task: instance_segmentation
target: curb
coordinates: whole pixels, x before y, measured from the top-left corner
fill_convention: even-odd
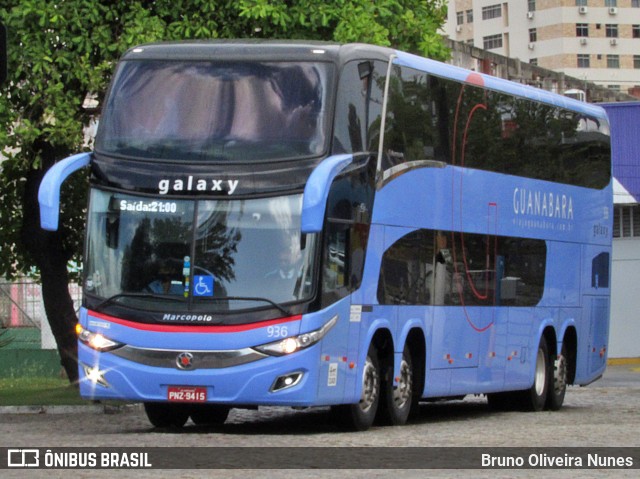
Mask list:
[[[0,406],[0,414],[68,414],[74,414],[78,413],[89,414],[118,414],[141,409],[143,405],[136,403],[128,403],[126,404],[98,404],[76,405],[57,405],[53,406],[39,405],[9,406]]]
[[[636,358],[609,358],[607,361],[607,365],[611,366],[628,365],[640,365],[640,357]]]

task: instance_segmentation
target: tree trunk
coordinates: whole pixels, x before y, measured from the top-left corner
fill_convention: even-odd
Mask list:
[[[53,232],[42,230],[40,226],[39,206],[37,198],[39,186],[45,171],[37,170],[31,170],[27,176],[23,204],[23,218],[21,234],[23,243],[40,271],[41,277],[43,299],[46,315],[56,342],[62,365],[71,383],[77,383],[78,377],[77,340],[75,329],[77,318],[71,296],[68,287],[69,276],[67,268],[67,264],[71,256],[64,246],[64,230],[62,226],[58,231]]]

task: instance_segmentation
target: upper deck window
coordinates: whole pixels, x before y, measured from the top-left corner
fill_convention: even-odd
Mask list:
[[[142,159],[208,162],[246,162],[316,156],[325,152],[327,135],[326,114],[333,66],[329,63],[311,62],[273,62],[145,61],[125,61],[120,65],[103,113],[97,139],[96,150],[102,153]]]

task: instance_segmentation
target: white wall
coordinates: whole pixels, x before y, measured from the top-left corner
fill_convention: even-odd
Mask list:
[[[611,314],[608,358],[640,357],[640,239],[632,238],[614,239],[613,244],[612,261]]]

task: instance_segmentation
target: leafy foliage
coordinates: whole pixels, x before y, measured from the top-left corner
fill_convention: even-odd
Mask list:
[[[0,273],[10,278],[18,272],[33,272],[38,260],[24,246],[21,236],[23,216],[38,214],[25,208],[25,188],[32,171],[45,171],[57,160],[91,147],[85,143],[84,130],[90,125],[92,112],[84,106],[88,98],[102,102],[115,62],[122,53],[135,44],[164,40],[225,38],[289,38],[371,43],[393,47],[443,60],[448,55],[436,31],[444,21],[447,1],[443,0],[337,0],[329,3],[310,0],[116,0],[106,1],[84,0],[0,0],[0,15],[8,30],[9,59],[8,63],[9,79],[0,96],[0,121],[5,127],[0,133],[0,147],[6,159],[0,166]],[[80,260],[87,175],[73,175],[65,189],[61,216],[63,247],[69,259]]]

